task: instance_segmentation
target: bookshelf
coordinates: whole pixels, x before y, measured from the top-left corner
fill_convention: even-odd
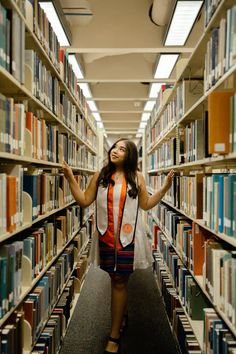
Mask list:
[[[188,352],[188,341],[197,340],[196,352],[208,354],[212,351],[219,354],[219,345],[225,353],[232,353],[236,347],[235,296],[235,253],[236,241],[235,237],[236,193],[235,173],[236,169],[235,129],[236,57],[235,36],[236,10],[235,1],[222,0],[213,2],[205,1],[203,10],[204,22],[201,35],[197,44],[191,55],[179,69],[174,87],[163,88],[160,92],[146,128],[145,136],[146,140],[147,161],[146,166],[148,174],[147,178],[148,192],[151,194],[162,185],[164,174],[173,168],[176,173],[171,190],[166,195],[161,204],[147,216],[148,228],[153,237],[155,269],[158,281],[166,306],[172,328],[179,342],[182,352]],[[197,288],[202,300],[199,310],[203,311],[201,320],[196,322],[191,318],[194,311],[194,292]],[[223,108],[218,112],[212,112],[219,102]],[[213,335],[215,342],[210,340]],[[177,329],[182,328],[181,334]]]
[[[40,7],[33,10],[31,1],[0,0],[1,27],[0,36],[0,166],[0,276],[1,280],[0,299],[0,351],[26,353],[34,352],[41,348],[42,342],[49,347],[53,344],[58,351],[72,312],[70,308],[74,307],[88,268],[88,258],[90,250],[90,240],[94,231],[93,207],[83,209],[76,205],[66,180],[61,171],[63,159],[71,166],[82,189],[86,186],[90,177],[97,169],[97,126],[82,92],[78,87],[76,77],[69,63],[65,49],[61,48],[54,32]],[[60,333],[55,340],[55,333]]]

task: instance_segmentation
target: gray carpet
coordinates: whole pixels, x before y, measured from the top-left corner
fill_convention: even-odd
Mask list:
[[[145,270],[136,270],[129,279],[129,301],[128,305],[129,321],[129,325],[122,337],[120,348],[120,354],[174,354],[178,353],[175,342],[172,336],[166,315],[163,302],[158,289],[151,269]],[[100,269],[90,269],[88,273],[65,338],[60,354],[102,354],[106,344],[110,328],[110,280],[108,275]]]

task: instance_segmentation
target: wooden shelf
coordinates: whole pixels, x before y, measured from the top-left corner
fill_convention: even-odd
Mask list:
[[[57,69],[43,46],[40,41],[35,34],[29,27],[26,21],[26,19],[17,5],[13,0],[3,0],[3,4],[8,8],[15,10],[25,24],[26,32],[26,47],[32,48],[40,54],[40,58],[47,67],[55,76],[59,81],[61,86],[67,94],[72,102],[77,108],[82,115],[84,116],[87,123],[90,127],[95,135],[97,135],[96,128],[94,124],[86,116],[83,108],[80,103],[73,95],[70,90],[64,82],[60,74],[59,68]]]
[[[201,73],[200,77],[203,77],[203,70],[205,63],[205,55],[207,43],[210,37],[211,32],[214,27],[218,25],[223,13],[226,14],[227,9],[232,8],[235,4],[235,0],[222,0],[218,6],[216,10],[204,31],[197,44],[194,50],[190,56],[184,68],[178,78],[177,78],[171,93],[164,105],[160,107],[153,122],[153,126],[164,111],[169,102],[172,100],[180,81],[183,79],[199,79],[199,70]],[[202,98],[203,102],[212,91],[216,90],[227,89],[232,88],[232,81],[235,86],[235,77],[236,65],[234,65],[229,71],[225,73],[207,93]],[[190,109],[181,119],[185,120],[187,116],[191,113]],[[154,149],[153,146],[149,151],[149,153]],[[195,76],[194,73],[198,73]],[[199,104],[201,103],[199,99]],[[233,78],[231,77],[233,74]],[[160,144],[160,142],[157,143]]]
[[[36,340],[34,344],[33,342],[32,351],[35,344],[36,344],[47,323],[55,308],[63,293],[63,292],[67,285],[73,273],[77,266],[77,263],[75,263],[72,270],[71,270],[70,274],[68,274],[67,278],[56,301],[52,308],[48,317],[44,324],[43,324],[39,334],[38,335]],[[87,246],[88,242],[85,242],[85,245],[83,245],[82,249],[79,251],[78,256],[80,256],[85,248]],[[85,275],[83,278],[83,282],[84,284]],[[29,354],[32,352],[30,350],[30,352]],[[73,237],[72,238],[73,240]],[[79,299],[79,296],[78,297]],[[68,324],[69,326],[69,323]],[[68,326],[67,327],[68,329]]]
[[[162,232],[165,236],[167,240],[171,245],[175,251],[179,258],[183,264],[188,270],[200,288],[201,290],[210,302],[215,310],[218,314],[223,320],[226,324],[232,333],[236,336],[236,329],[221,309],[217,306],[213,304],[212,300],[207,292],[204,288],[203,283],[203,276],[195,276],[192,271],[188,268],[179,251],[173,244],[169,236],[163,229],[163,228],[155,217],[152,214],[152,217],[155,222],[160,228]],[[201,336],[197,338],[201,339]],[[204,342],[202,341],[203,342],[199,342],[199,344]],[[202,349],[202,344],[201,347]]]
[[[8,239],[21,232],[31,227],[38,222],[39,222],[66,208],[75,203],[75,201],[73,201],[59,208],[55,209],[54,209],[50,212],[42,215],[37,218],[30,223],[25,224],[21,227],[13,232],[10,233],[8,232],[1,235],[0,236],[0,244]]]
[[[219,233],[214,230],[211,229],[205,225],[204,224],[202,219],[196,219],[183,212],[182,210],[177,208],[167,201],[162,199],[162,202],[178,212],[189,219],[193,221],[200,226],[211,233],[218,238],[231,245],[234,247],[236,247],[236,239],[233,237],[231,237],[222,233]],[[148,193],[152,194],[155,192],[150,188],[151,187],[147,188]]]
[[[4,323],[11,315],[17,308],[24,299],[30,293],[37,283],[47,271],[59,257],[70,243],[77,234],[81,229],[84,224],[83,222],[83,224],[76,232],[75,231],[71,237],[63,247],[57,254],[46,266],[40,273],[32,282],[31,286],[28,288],[23,290],[22,294],[16,305],[11,308],[5,315],[5,316],[0,319],[0,328]]]
[[[209,228],[203,224],[203,220],[196,219],[183,212],[183,211],[175,207],[170,203],[164,200],[161,201],[180,213],[181,214],[185,216],[189,219],[193,221],[200,226],[206,230],[212,233],[213,235],[236,248],[236,239],[232,237],[228,236],[224,234],[219,233]]]
[[[212,157],[192,162],[190,162],[178,165],[174,165],[163,168],[151,169],[153,170],[148,170],[148,174],[155,174],[168,171],[172,169],[176,171],[180,170],[189,170],[193,169],[194,170],[199,169],[199,167],[210,166],[213,168],[224,166],[229,169],[236,165],[236,153],[231,153],[227,155],[220,155],[216,157]]]
[[[178,87],[183,79],[187,80],[194,79],[204,79],[205,57],[208,42],[211,38],[213,28],[218,27],[222,18],[226,18],[227,10],[235,6],[235,0],[222,0],[218,5],[214,13],[207,26],[204,30],[195,48],[188,59],[186,60],[186,64],[176,80],[172,90],[167,98],[166,94],[161,106],[157,107],[156,114],[152,116],[152,121],[146,129],[146,136],[149,136],[149,141],[151,141],[152,133],[152,129],[163,114],[167,106],[174,98]],[[151,154],[167,140],[176,136],[177,128],[189,124],[189,122],[201,119],[208,106],[208,98],[211,93],[216,92],[236,92],[236,63],[229,70],[222,75],[213,86],[203,93],[201,97],[186,111],[178,121],[172,121],[167,128],[160,133],[155,142],[151,142],[147,149],[147,154]],[[192,171],[199,170],[204,173],[218,173],[221,171],[232,173],[236,167],[236,152],[225,155],[217,155],[199,160],[178,165],[173,165],[160,168],[149,169],[148,174],[155,175],[167,172],[173,168],[177,175],[188,174]],[[170,209],[179,213],[209,232],[214,237],[223,244],[225,242],[230,246],[229,248],[235,250],[236,244],[236,239],[219,232],[211,229],[205,225],[203,220],[193,218],[181,210],[171,204],[172,200],[166,196],[167,200],[161,200],[166,205],[170,207]],[[203,282],[203,276],[195,276],[192,271],[188,269],[193,278],[199,286],[203,293],[210,302],[218,315],[225,322],[232,334],[236,337],[236,329],[224,312],[217,306],[213,302],[210,296],[205,289]],[[183,308],[198,340],[203,351],[203,321],[196,321],[192,321],[183,305]],[[165,230],[164,226],[159,224],[158,220],[152,215],[153,220],[160,226],[162,232],[175,251],[182,263],[187,269],[185,258],[182,250],[179,250],[174,246],[170,236]],[[152,188],[147,188],[149,193],[153,194]],[[204,16],[204,10],[200,16]],[[166,164],[170,163],[167,160]]]
[[[166,130],[160,134],[158,139],[151,148],[148,149],[148,154],[152,153],[159,145],[163,144],[163,142],[171,137],[175,136],[175,129],[181,124],[185,124],[191,122],[189,121],[200,119],[204,110],[207,106],[208,97],[212,92],[216,91],[235,90],[236,74],[236,64],[230,68],[216,83],[216,84],[209,89],[177,122],[173,122],[171,126]]]
[[[182,308],[184,311],[185,315],[187,318],[191,327],[192,327],[193,332],[195,335],[201,350],[203,350],[203,334],[204,322],[199,320],[200,321],[192,320],[192,319],[189,315],[179,296],[177,295]],[[170,276],[170,278],[172,278],[168,267],[166,263],[163,261],[168,272]],[[156,280],[159,287],[159,285],[158,280],[156,277]],[[161,253],[160,254],[162,257]],[[174,283],[173,286],[174,288]]]
[[[233,0],[221,0],[213,15],[203,33],[189,59],[187,64],[184,69],[179,78],[179,80],[185,78],[189,78],[190,73],[192,73],[189,68],[196,68],[195,71],[200,70],[204,67],[204,63],[206,47],[208,41],[210,37],[211,32],[213,28],[219,25],[219,22],[222,17],[223,14],[226,14],[227,9],[231,8],[235,5],[235,1]]]

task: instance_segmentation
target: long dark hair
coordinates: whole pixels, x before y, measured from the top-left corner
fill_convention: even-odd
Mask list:
[[[111,178],[114,173],[115,173],[116,169],[115,164],[111,162],[110,155],[111,151],[115,146],[118,142],[123,141],[125,142],[126,150],[126,154],[124,162],[124,174],[127,182],[131,187],[128,193],[130,197],[136,198],[138,192],[138,188],[136,180],[137,179],[138,161],[138,154],[136,145],[132,141],[125,138],[120,138],[112,145],[108,152],[108,161],[107,165],[102,168],[99,175],[97,184],[102,186],[106,188],[111,182],[114,186],[114,182]]]

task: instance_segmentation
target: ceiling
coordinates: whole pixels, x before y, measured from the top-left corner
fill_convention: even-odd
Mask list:
[[[91,21],[85,25],[78,24],[82,16],[77,15],[79,1],[69,0],[60,0],[64,13],[72,12],[72,15],[65,15],[70,26],[72,37],[72,43],[69,51],[77,54],[85,75],[85,82],[89,83],[92,95],[102,119],[106,133],[111,140],[119,136],[128,136],[135,139],[139,126],[145,103],[148,99],[150,84],[154,82],[174,82],[176,77],[176,68],[168,80],[155,80],[153,75],[159,53],[181,53],[179,59],[189,57],[199,37],[199,30],[202,20],[198,21],[189,37],[185,47],[163,47],[163,41],[172,12],[175,0],[88,0],[93,14]],[[155,2],[156,16],[161,15],[163,1],[168,5],[164,21],[166,25],[158,26],[152,22],[149,13],[153,1]]]

